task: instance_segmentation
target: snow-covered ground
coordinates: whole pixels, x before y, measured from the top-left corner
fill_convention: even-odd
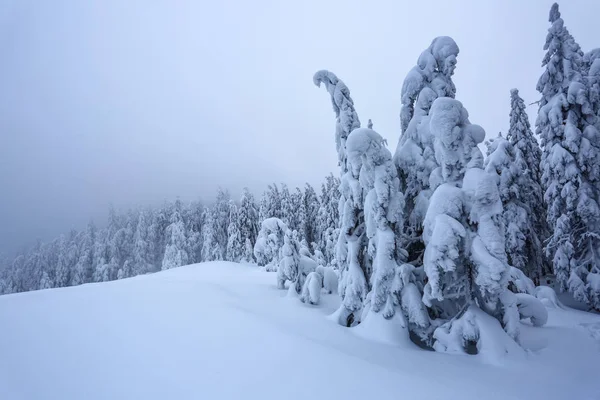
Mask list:
[[[522,324],[522,343],[528,350],[525,356],[492,361],[480,356],[449,355],[421,350],[409,343],[392,345],[371,340],[358,328],[343,328],[326,317],[338,307],[337,295],[324,295],[319,307],[305,305],[276,288],[276,276],[251,266],[222,262],[186,266],[155,274],[106,283],[0,296],[0,399],[303,399],[545,399],[600,400],[600,316],[575,310],[549,309],[549,322],[543,329]]]

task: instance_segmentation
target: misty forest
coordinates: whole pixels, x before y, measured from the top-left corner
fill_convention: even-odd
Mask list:
[[[258,194],[245,187],[241,196],[232,197],[225,186],[209,201],[169,201],[158,207],[109,208],[107,220],[90,222],[48,241],[38,241],[0,259],[0,339],[16,325],[23,333],[26,320],[61,307],[98,303],[89,309],[155,309],[149,314],[123,314],[124,327],[118,337],[132,331],[132,340],[140,365],[152,362],[143,337],[148,330],[159,329],[156,338],[183,335],[181,349],[172,343],[163,356],[195,376],[196,365],[183,354],[185,345],[211,359],[266,358],[265,374],[282,374],[271,359],[283,357],[294,382],[306,373],[307,392],[279,382],[265,392],[267,398],[281,390],[293,392],[292,398],[317,398],[375,394],[387,399],[405,389],[415,398],[457,398],[482,398],[484,387],[498,387],[488,398],[598,398],[600,389],[594,376],[600,356],[600,59],[600,49],[582,49],[567,28],[557,4],[551,6],[547,32],[539,32],[539,42],[545,52],[538,81],[529,83],[540,93],[534,103],[524,101],[517,88],[499,94],[510,106],[506,132],[489,132],[471,121],[452,76],[461,66],[459,44],[449,36],[436,36],[420,54],[406,54],[415,64],[405,76],[398,102],[399,143],[388,143],[378,131],[377,121],[357,113],[350,84],[331,70],[319,70],[305,80],[331,102],[332,129],[315,145],[336,148],[339,170],[324,176],[320,186],[293,187],[285,182],[274,182]],[[235,332],[272,342],[274,349],[228,356]],[[96,391],[108,384],[93,383],[96,398],[122,397],[139,382],[119,379],[114,389]],[[345,379],[348,362],[366,382],[335,389]],[[242,393],[206,382],[214,398],[235,398]],[[417,372],[424,369],[450,383],[432,385]],[[68,333],[77,348],[92,328]],[[11,398],[37,398],[35,392],[20,391],[15,383]],[[150,324],[170,303],[180,312],[163,311],[169,320]],[[259,320],[271,320],[290,337],[267,329]],[[240,385],[251,387],[259,371],[241,377]],[[38,302],[47,302],[46,311],[36,305],[33,294],[16,294],[40,289]],[[180,303],[194,311],[193,322],[182,316]],[[83,383],[69,391],[74,399],[85,392]],[[25,379],[0,368],[0,384],[4,372],[18,383]],[[194,347],[198,337],[210,344],[204,351]],[[20,341],[17,330],[5,345]],[[386,369],[376,371],[362,359]],[[179,383],[175,393],[189,395]],[[207,334],[206,328],[228,333]],[[224,361],[222,369],[237,368]],[[61,336],[58,323],[52,335]],[[74,316],[85,311],[73,307]],[[446,352],[444,359],[431,356]],[[358,358],[350,362],[346,353]]]

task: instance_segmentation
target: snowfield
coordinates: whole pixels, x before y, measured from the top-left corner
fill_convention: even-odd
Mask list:
[[[375,340],[363,327],[345,328],[328,318],[339,306],[339,296],[322,294],[320,306],[307,306],[276,287],[276,274],[264,272],[252,266],[223,262],[213,262],[187,266],[149,275],[105,283],[0,296],[0,399],[301,399],[519,399],[600,400],[600,316],[570,309],[549,308],[548,324],[540,329],[522,322],[522,343],[528,350],[520,357],[491,358],[482,356],[451,355],[421,350],[401,338],[393,344]]]

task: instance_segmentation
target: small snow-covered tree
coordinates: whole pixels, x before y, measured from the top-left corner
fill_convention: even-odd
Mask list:
[[[433,137],[429,127],[429,119],[430,109],[435,99],[441,97],[454,98],[456,89],[452,79],[457,60],[459,48],[451,37],[436,37],[425,51],[421,53],[417,62],[405,78],[401,93],[402,106],[400,114],[402,133],[394,156],[394,160],[406,199],[404,212],[405,218],[406,245],[411,260],[420,259],[423,253],[422,226],[430,196],[436,186],[430,183],[430,174],[438,167],[433,144]]]
[[[246,263],[254,263],[254,259],[253,248],[252,244],[249,238],[247,238],[244,245],[244,251],[241,262]]]
[[[202,247],[202,253],[203,261],[217,261],[222,259],[220,249],[216,236],[215,227],[215,223],[212,210],[205,208],[204,215],[204,223],[202,233],[202,238],[203,242]]]
[[[279,264],[281,257],[280,250],[284,242],[284,236],[288,228],[279,218],[268,218],[262,222],[256,243],[254,247],[254,255],[259,266],[264,266],[267,271],[275,271]]]
[[[320,240],[320,245],[328,265],[337,266],[335,258],[336,253],[335,251],[337,242],[339,238],[339,228],[340,222],[339,218],[340,190],[339,192],[340,183],[339,179],[330,174],[326,179],[321,188],[321,197],[319,211],[319,221],[318,228]]]
[[[319,213],[320,205],[319,200],[314,188],[310,184],[306,183],[305,185],[303,198],[304,204],[304,220],[305,238],[309,244],[319,240]]]
[[[239,262],[241,259],[244,251],[240,231],[238,227],[238,221],[239,219],[236,205],[231,203],[230,208],[230,220],[228,228],[228,237],[226,253],[226,260],[234,262]]]
[[[258,226],[259,222],[258,217],[258,211],[252,193],[246,188],[244,188],[240,203],[238,224],[242,243],[244,243],[249,240],[252,247],[255,242],[258,234]]]
[[[558,9],[558,4],[553,4],[548,18],[551,23],[544,48],[547,52],[543,60],[544,71],[538,82],[537,89],[542,94],[535,131],[541,136],[542,154],[542,179],[545,190],[544,198],[548,206],[547,220],[553,232],[546,247],[548,256],[552,259],[558,285],[561,291],[568,290],[580,301],[588,302],[592,307],[600,308],[600,304],[593,304],[591,300],[600,290],[600,210],[600,144],[597,117],[593,104],[594,93],[586,76],[591,73],[586,66],[583,53],[565,26]]]
[[[221,260],[225,258],[225,255],[228,237],[227,232],[229,223],[230,203],[231,205],[229,191],[218,188],[217,197],[213,210],[213,218],[214,236],[219,248],[219,255],[218,259]]]
[[[82,236],[79,251],[79,257],[73,271],[72,282],[73,285],[78,285],[92,281],[94,253],[94,245],[96,233],[96,227],[91,221],[87,226],[86,230]],[[46,282],[49,282],[49,277],[46,272]]]
[[[154,243],[151,239],[150,229],[148,214],[144,209],[139,212],[138,221],[135,233],[133,237],[133,256],[131,268],[131,272],[133,276],[145,274],[154,270],[153,259],[155,252],[153,247]]]
[[[538,238],[538,233],[535,229],[536,216],[533,209],[528,205],[530,201],[528,197],[536,195],[531,193],[531,178],[527,172],[527,166],[521,150],[500,136],[487,144],[491,154],[485,160],[485,171],[498,175],[499,191],[503,206],[503,222],[505,226],[505,244],[509,264],[521,270],[538,283],[542,274],[543,254],[542,241]]]
[[[360,122],[347,86],[334,74],[324,69],[314,74],[313,81],[317,86],[324,84],[331,97],[332,104],[336,117],[336,145],[341,172],[341,193],[339,206],[341,223],[340,234],[336,250],[336,260],[342,272],[342,278],[340,284],[340,294],[342,298],[342,303],[337,313],[339,323],[348,326],[358,323],[368,289],[367,275],[370,268],[367,250],[367,241],[365,233],[363,204],[364,200],[364,194],[358,180],[358,171],[353,171],[348,167],[346,141],[353,130],[360,127]]]
[[[286,184],[282,184],[280,194],[280,215],[281,215],[280,219],[289,227],[293,221],[295,211],[293,207],[292,198],[288,188]]]
[[[299,269],[300,265],[300,244],[298,240],[297,232],[288,229],[284,234],[283,245],[281,248],[281,259],[277,271],[277,287],[284,290],[286,281],[292,282],[290,290],[294,289],[297,294],[301,294],[302,286],[296,282],[298,282]]]
[[[168,240],[162,264],[162,270],[164,270],[179,267],[188,264],[188,256],[185,249],[187,244],[185,234],[185,229],[184,224],[178,209],[175,209],[171,218],[171,223],[166,230]]]

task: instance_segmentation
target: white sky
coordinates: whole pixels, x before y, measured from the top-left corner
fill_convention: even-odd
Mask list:
[[[457,97],[469,111],[471,122],[482,125],[490,137],[508,129],[509,89],[517,87],[528,104],[540,98],[534,87],[539,77],[551,1],[532,0],[460,1],[379,1],[349,0],[255,1],[111,0],[3,0],[0,9],[0,250],[37,238],[47,239],[72,227],[81,228],[91,216],[103,221],[110,201],[118,208],[159,203],[164,200],[212,198],[219,184],[237,195],[245,185],[259,194],[270,181],[285,182],[294,187],[308,181],[316,186],[329,171],[337,172],[334,138],[334,117],[327,92],[312,85],[312,74],[321,68],[333,71],[349,86],[362,123],[372,118],[375,129],[387,139],[393,153],[399,136],[400,91],[404,77],[433,38],[440,35],[452,36],[461,49],[455,75]],[[597,28],[600,0],[569,0],[562,3],[561,11],[567,27],[585,51],[600,45]],[[533,122],[536,107],[528,108]]]

